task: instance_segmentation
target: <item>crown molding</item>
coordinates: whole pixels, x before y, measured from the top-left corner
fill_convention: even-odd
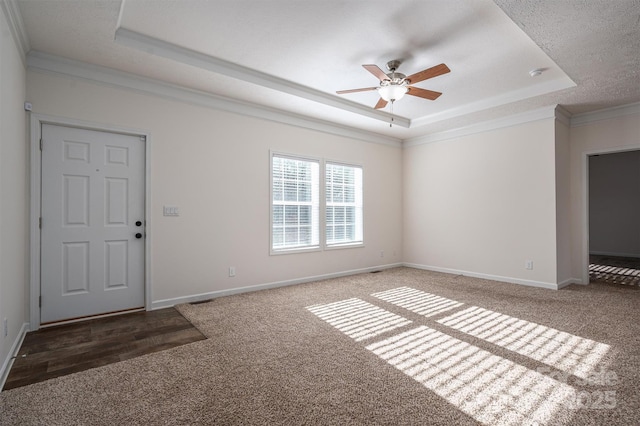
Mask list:
[[[562,123],[569,127],[571,123],[571,119],[572,115],[570,112],[560,105],[556,105],[555,111],[556,115],[556,120],[557,120]]]
[[[478,101],[466,104],[413,120],[411,122],[411,127],[414,128],[434,123],[440,121],[461,116],[527,99],[576,86],[576,84],[568,77],[563,77],[520,89],[512,91]]]
[[[545,107],[497,119],[477,123],[469,126],[426,135],[408,139],[403,141],[403,146],[408,147],[451,139],[492,130],[508,127],[538,120],[555,118],[558,121],[570,127],[576,127],[589,124],[593,122],[636,114],[640,114],[640,102],[626,105],[609,108],[597,111],[573,115],[566,109],[560,105]]]
[[[404,140],[403,145],[405,147],[415,146],[425,144],[442,141],[446,140],[508,127],[545,119],[558,118],[559,114],[557,105],[553,105],[496,119],[481,122],[468,126]],[[560,118],[561,122],[564,119]]]
[[[115,41],[125,46],[150,54],[162,57],[181,63],[217,73],[303,98],[381,121],[388,122],[393,117],[395,124],[402,127],[409,128],[410,120],[403,117],[394,116],[386,112],[374,109],[325,92],[233,63],[161,40],[120,27],[116,30]]]
[[[589,124],[595,122],[635,114],[640,114],[640,102],[608,108],[596,111],[578,114],[571,117],[571,127],[577,127]]]
[[[30,71],[34,71],[64,75],[99,83],[105,85],[187,103],[281,123],[331,134],[369,142],[399,147],[402,143],[400,139],[385,136],[372,132],[313,118],[290,112],[249,103],[211,94],[204,91],[194,90],[125,72],[39,52],[31,51],[27,56],[27,66]]]
[[[23,63],[26,64],[26,56],[30,49],[30,44],[28,36],[24,26],[24,23],[16,0],[4,0],[0,2],[0,6],[7,20],[9,28],[15,43],[20,52]]]

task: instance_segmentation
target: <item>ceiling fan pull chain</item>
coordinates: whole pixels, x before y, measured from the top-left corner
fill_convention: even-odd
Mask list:
[[[391,103],[390,108],[391,114],[391,118],[390,127],[391,129],[394,119],[393,112],[393,108],[394,102],[395,100],[392,99],[390,103]]]

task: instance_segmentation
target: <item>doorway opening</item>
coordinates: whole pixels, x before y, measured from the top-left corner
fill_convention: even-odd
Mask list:
[[[640,150],[596,154],[588,156],[588,182],[589,282],[593,282],[640,287]]]

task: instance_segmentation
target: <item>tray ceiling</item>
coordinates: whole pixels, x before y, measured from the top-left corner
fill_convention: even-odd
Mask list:
[[[44,53],[147,77],[215,95],[401,139],[405,139],[558,103],[575,113],[640,101],[639,1],[534,1],[482,0],[379,1],[289,0],[285,1],[141,0],[17,0],[33,54]],[[335,90],[376,86],[378,81],[360,65],[370,63],[383,67],[390,59],[402,59],[401,72],[408,74],[445,62],[452,72],[420,83],[415,86],[444,93],[436,102],[407,96],[394,104],[395,126],[389,128],[390,106],[380,111],[372,110],[379,97],[375,91],[336,96]],[[530,77],[529,71],[538,67],[545,70],[539,77]]]

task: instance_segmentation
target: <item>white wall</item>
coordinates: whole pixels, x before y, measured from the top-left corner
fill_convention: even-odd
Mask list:
[[[620,152],[589,157],[589,247],[591,253],[631,257],[640,257],[640,151]]]
[[[549,287],[583,278],[581,231],[583,154],[605,142],[618,150],[638,143],[638,116],[606,120],[570,128],[552,118],[426,144],[400,148],[366,142],[145,95],[71,77],[29,71],[27,75],[28,96],[37,113],[145,130],[151,132],[152,227],[149,234],[152,242],[152,298],[154,302],[178,300],[188,296],[312,277],[401,262],[420,267]],[[365,171],[365,248],[269,257],[268,173],[270,149],[279,151],[363,164]],[[181,216],[176,218],[161,216],[163,204],[180,206]],[[237,277],[228,278],[228,266],[236,266]],[[525,270],[525,260],[533,260],[534,270]]]
[[[570,132],[571,209],[573,217],[571,238],[572,262],[572,272],[574,276],[582,277],[582,283],[589,283],[588,268],[588,229],[587,164],[587,156],[593,154],[640,149],[640,113],[633,113],[616,117],[589,122],[585,124],[573,126]]]
[[[152,298],[154,302],[213,292],[342,272],[400,262],[402,258],[401,148],[361,141],[132,92],[69,77],[28,71],[27,91],[35,113],[145,130],[151,132],[151,227],[148,234],[151,242]],[[360,164],[364,167],[365,247],[298,254],[269,256],[269,180],[270,150]],[[162,217],[162,205],[174,205],[180,207],[180,217]],[[236,277],[228,278],[229,266],[236,266]]]
[[[557,281],[556,246],[555,133],[554,119],[546,119],[438,142],[406,147],[403,153],[404,261],[415,266],[433,269],[555,288]],[[525,270],[525,260],[533,260],[534,270]]]
[[[23,106],[25,99],[25,72],[20,51],[13,39],[4,13],[0,7],[0,321],[7,320],[8,335],[4,336],[3,328],[0,322],[0,365],[3,369],[7,366],[12,346],[17,343],[21,330],[27,318],[26,294],[28,287],[27,243],[28,239],[28,195],[27,170],[26,115]],[[0,370],[0,385],[2,374]]]
[[[557,258],[557,283],[561,286],[580,281],[579,276],[573,276],[571,268],[572,261],[571,244],[571,225],[572,221],[571,212],[571,187],[570,183],[571,175],[568,165],[570,161],[570,129],[568,125],[560,120],[556,120],[555,125],[555,143],[556,151],[555,166],[556,188],[556,236]]]

